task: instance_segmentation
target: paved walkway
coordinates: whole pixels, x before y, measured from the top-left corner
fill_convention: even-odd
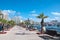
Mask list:
[[[42,38],[38,37],[38,35],[34,33],[37,33],[33,31],[33,32],[25,30],[24,28],[17,26],[16,26],[9,31],[8,32],[7,34],[0,34],[0,40],[44,40]]]

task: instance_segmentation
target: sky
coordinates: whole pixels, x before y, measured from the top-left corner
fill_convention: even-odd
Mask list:
[[[36,21],[40,22],[39,21],[41,20],[35,17],[37,16],[43,12],[44,14],[45,15],[49,17],[45,19],[46,23],[48,21],[54,20],[58,20],[59,22],[60,18],[60,0],[0,0],[0,11],[1,9],[3,14],[8,14],[9,18],[10,19],[16,16],[17,16],[21,17],[19,18],[25,20],[29,18],[30,19]]]

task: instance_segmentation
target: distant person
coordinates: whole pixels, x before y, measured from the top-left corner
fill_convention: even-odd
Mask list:
[[[8,23],[6,26],[8,31],[9,25]]]
[[[0,32],[2,29],[2,23],[0,21]]]
[[[4,32],[4,24],[2,22],[2,32]]]

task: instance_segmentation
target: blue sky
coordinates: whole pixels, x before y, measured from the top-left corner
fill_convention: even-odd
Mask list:
[[[5,12],[9,13],[9,17],[11,18],[15,16],[19,16],[23,19],[25,19],[29,18],[36,21],[39,21],[39,19],[35,18],[37,17],[34,17],[43,12],[45,15],[50,16],[44,21],[48,21],[56,19],[56,20],[60,20],[59,18],[60,16],[60,0],[0,0],[0,10],[4,11],[3,12],[7,11]]]

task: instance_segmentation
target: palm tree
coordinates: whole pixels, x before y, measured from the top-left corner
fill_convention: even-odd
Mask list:
[[[12,26],[16,25],[14,24],[16,23],[12,20],[8,21],[8,24]]]
[[[7,20],[3,19],[2,20],[1,22],[5,24],[7,23]]]
[[[30,24],[30,21],[28,17],[28,20],[25,21],[26,26],[27,30]]]
[[[37,18],[41,18],[41,33],[43,33],[44,29],[43,31],[44,23],[44,19],[48,17],[49,16],[45,16],[44,13],[42,13],[38,16],[37,17]]]

